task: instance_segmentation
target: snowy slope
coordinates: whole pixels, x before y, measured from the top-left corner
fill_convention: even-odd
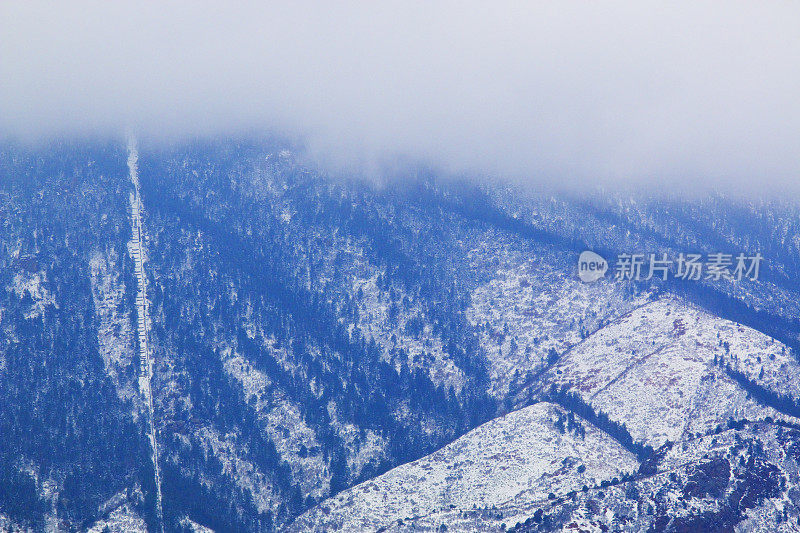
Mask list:
[[[396,530],[436,530],[444,524],[450,530],[490,530],[521,523],[545,528],[543,523],[530,522],[538,510],[552,513],[550,525],[560,520],[588,529],[621,524],[616,507],[608,509],[608,516],[597,517],[597,494],[609,493],[637,509],[637,521],[626,524],[631,531],[651,526],[653,517],[634,501],[660,502],[666,485],[678,483],[668,474],[680,471],[687,481],[708,467],[709,458],[725,452],[719,442],[740,442],[731,431],[715,436],[731,420],[780,420],[795,424],[799,421],[755,401],[723,368],[727,364],[767,389],[797,397],[800,367],[786,346],[759,332],[712,315],[670,296],[651,300],[639,298],[640,305],[576,343],[517,400],[545,397],[553,385],[566,387],[613,421],[624,424],[636,441],[665,449],[653,467],[659,474],[641,473],[635,457],[607,434],[556,405],[542,401],[487,423],[431,455],[394,469],[323,502],[293,522],[294,531],[334,529],[353,531]],[[771,489],[748,504],[745,515],[760,524],[785,506],[768,498]],[[723,512],[724,507],[702,500],[682,512],[676,495],[671,516],[695,517],[692,513]],[[752,481],[751,468],[743,464],[731,479],[732,486]],[[627,489],[634,481],[618,481],[635,472],[638,490],[650,490],[649,500]],[[786,456],[779,443],[772,442],[771,457]],[[585,434],[573,423],[565,422],[567,416],[579,423]],[[751,452],[761,462],[771,459]],[[774,438],[775,430],[760,432]],[[515,278],[508,287],[521,286]],[[595,498],[589,506],[587,493]]]
[[[800,530],[800,498],[798,498],[800,431],[779,426],[773,423],[758,422],[664,447],[649,462],[648,466],[634,478],[609,486],[591,489],[542,507],[539,516],[509,526],[517,533],[560,530],[569,531],[774,531],[790,532]]]
[[[498,235],[489,235],[480,248],[470,251],[471,264],[476,268],[485,263],[492,265],[492,277],[473,291],[470,297],[470,306],[466,311],[467,318],[478,330],[482,346],[488,359],[492,394],[501,398],[530,380],[530,376],[546,367],[550,353],[563,354],[587,336],[636,307],[646,302],[647,294],[636,295],[631,286],[606,280],[591,284],[582,283],[563,263],[564,254],[540,247],[529,247]]]
[[[707,433],[730,418],[739,419],[787,418],[771,408],[760,405],[729,377],[719,363],[723,362],[776,391],[798,397],[800,366],[784,345],[757,331],[714,316],[671,297],[665,297],[640,307],[598,331],[570,350],[540,378],[536,387],[542,395],[554,384],[568,387],[596,410],[608,414],[611,419],[624,423],[634,439],[657,448],[667,441],[677,441],[692,433]]]
[[[411,520],[419,527],[434,527],[443,521],[456,526],[464,515],[481,512],[483,525],[498,527],[504,522],[515,523],[521,517],[505,516],[494,508],[528,509],[537,501],[546,501],[549,492],[564,493],[636,470],[639,464],[633,455],[604,433],[582,420],[567,421],[567,413],[557,405],[539,403],[486,423],[432,454],[414,462],[403,465],[327,500],[297,519],[290,529],[296,531],[338,529],[345,531],[374,530],[387,527],[400,527]]]

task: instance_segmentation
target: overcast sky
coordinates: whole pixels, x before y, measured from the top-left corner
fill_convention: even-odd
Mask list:
[[[244,131],[267,130],[302,139],[317,158],[333,168],[352,167],[373,171],[401,156],[424,161],[448,171],[570,186],[632,184],[662,187],[667,182],[698,190],[702,183],[721,189],[800,188],[800,2],[518,2],[359,2],[355,3],[283,2],[273,7],[238,2],[151,2],[19,2],[0,5],[0,135],[18,137],[95,134],[114,135],[131,126],[144,138],[239,134]]]

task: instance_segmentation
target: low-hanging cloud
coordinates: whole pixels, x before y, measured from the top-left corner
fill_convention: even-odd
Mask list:
[[[537,184],[662,186],[769,189],[787,186],[800,193],[800,4],[793,2],[474,2],[239,3],[151,2],[4,3],[0,9],[0,136],[32,138],[60,135],[112,135],[131,127],[145,138],[166,139],[267,130],[300,139],[318,159],[333,168],[376,169],[398,157],[425,162],[449,172],[511,178]]]

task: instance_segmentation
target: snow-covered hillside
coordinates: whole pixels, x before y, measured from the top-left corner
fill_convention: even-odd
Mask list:
[[[459,529],[595,527],[646,529],[706,512],[733,512],[719,524],[779,524],[776,514],[797,512],[795,437],[786,436],[800,428],[800,313],[797,208],[793,206],[627,199],[614,194],[583,198],[515,189],[507,194],[433,172],[416,172],[382,185],[320,174],[278,141],[223,139],[141,149],[136,183],[132,182],[126,148],[116,143],[59,144],[40,149],[1,145],[0,149],[0,299],[0,530],[138,529],[173,531],[281,531],[294,522],[296,529]],[[576,259],[587,248],[609,259],[622,252],[763,253],[763,281],[743,283],[616,282],[610,277],[585,285],[576,276]],[[153,366],[151,417],[136,390],[141,310],[137,261],[126,252],[135,228],[146,234],[147,341]],[[706,505],[691,484],[704,475],[724,482],[721,455],[729,462],[727,488]],[[133,228],[130,195],[138,182],[141,222]],[[155,431],[160,452],[155,464],[149,451]]]
[[[491,525],[497,528],[504,522],[514,523],[525,516],[505,515],[496,509],[527,509],[539,501],[547,501],[549,492],[564,493],[584,485],[592,486],[634,470],[639,466],[636,458],[602,431],[551,403],[539,403],[501,417],[479,427],[427,457],[398,467],[379,477],[361,484],[326,501],[296,520],[291,529],[295,531],[323,530],[372,531],[382,528],[402,529],[405,522],[432,529],[442,523],[459,524],[467,528],[477,520],[484,527]]]
[[[647,294],[637,294],[629,285],[604,281],[593,284],[582,283],[563,263],[563,256],[547,248],[527,246],[498,235],[488,235],[479,248],[470,252],[471,263],[477,267],[486,262],[491,262],[493,277],[475,289],[470,296],[471,305],[466,312],[467,318],[479,331],[481,342],[489,363],[492,395],[501,397],[530,381],[530,377],[547,366],[551,358],[567,351],[597,329],[647,301]]]
[[[657,448],[669,440],[674,442],[694,433],[707,433],[730,418],[755,420],[770,417],[777,419],[783,416],[773,409],[759,404],[727,374],[723,366],[729,365],[773,390],[797,397],[800,389],[800,366],[784,345],[759,332],[717,317],[672,297],[665,297],[635,309],[587,338],[568,352],[538,380],[537,393],[544,394],[554,385],[567,387],[579,395],[596,410],[625,425],[635,440]]]
[[[783,449],[781,439],[788,439],[777,422],[791,428],[800,421],[756,401],[729,373],[732,369],[763,388],[797,398],[800,367],[786,346],[755,330],[721,319],[671,296],[639,299],[640,305],[574,344],[516,399],[523,403],[548,398],[553,386],[572,393],[612,422],[626,427],[634,441],[660,449],[642,464],[610,434],[558,405],[543,400],[486,423],[433,454],[397,468],[323,502],[293,522],[293,530],[401,531],[412,530],[497,530],[519,524],[521,529],[546,530],[556,522],[591,531],[614,525],[634,531],[652,526],[656,513],[647,509],[670,504],[669,516],[701,521],[695,515],[736,509],[737,520],[755,524],[773,523],[787,505],[777,491],[784,471],[793,471],[792,449]],[[692,495],[697,479],[719,474],[720,455],[727,457],[728,474],[715,481],[723,493],[750,483],[754,496],[730,502],[708,496],[684,508],[682,502]],[[747,461],[751,455],[774,481],[762,487],[748,472]],[[773,439],[765,456],[757,443],[765,437]],[[731,467],[730,455],[742,462]],[[768,461],[779,458],[779,468]],[[517,278],[508,287],[520,287]]]
[[[657,452],[634,478],[611,485],[578,492],[570,497],[556,500],[540,508],[540,512],[511,528],[516,533],[562,530],[567,531],[679,531],[794,532],[800,530],[798,498],[800,431],[770,423],[757,422],[667,446]]]

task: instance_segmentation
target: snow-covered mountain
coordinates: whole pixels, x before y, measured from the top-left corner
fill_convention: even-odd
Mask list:
[[[783,419],[787,416],[757,401],[726,371],[729,366],[761,386],[798,398],[800,366],[785,345],[753,329],[713,316],[698,308],[671,297],[665,297],[637,308],[601,329],[570,350],[543,374],[528,393],[547,395],[548,389],[555,387],[570,390],[594,409],[608,414],[609,418],[625,424],[635,441],[657,448],[668,441],[675,442],[697,433],[707,433],[730,419]]]
[[[124,144],[59,144],[43,150],[4,144],[0,156],[0,529],[221,531],[422,529],[581,528],[659,529],[786,527],[798,514],[795,434],[800,415],[798,373],[800,208],[788,202],[751,205],[722,198],[688,201],[603,195],[576,198],[496,185],[481,186],[416,170],[381,186],[322,174],[304,165],[282,142],[253,140],[139,148],[135,216],[130,203],[136,193]],[[576,275],[577,255],[588,247],[607,257],[626,252],[762,252],[765,268],[758,282],[581,282]]]
[[[434,529],[442,524],[463,529],[499,529],[501,524],[527,518],[525,511],[547,501],[549,493],[566,493],[575,487],[590,486],[636,471],[639,464],[634,455],[601,430],[557,405],[542,402],[507,414],[484,424],[430,455],[399,467],[326,500],[296,520],[290,529],[297,531],[322,530],[402,530],[406,528]]]
[[[745,527],[792,529],[781,516],[798,516],[796,447],[800,420],[754,399],[747,387],[728,374],[737,372],[755,385],[796,398],[799,365],[786,346],[752,329],[713,316],[672,296],[650,300],[612,321],[568,350],[519,396],[534,403],[484,424],[434,454],[397,468],[321,503],[294,522],[295,530],[327,530],[500,530],[520,523],[520,529],[561,528],[593,531],[607,527],[631,530],[678,528],[678,523],[694,523],[701,530],[740,523]],[[634,444],[657,449],[637,458]],[[723,503],[723,498],[737,496],[736,491],[749,491],[736,502]],[[597,417],[600,429],[575,412]],[[775,483],[763,490],[748,483]],[[630,434],[631,440],[619,439],[620,428]],[[712,484],[716,493],[709,495],[703,484]],[[724,506],[738,504],[736,512]]]

